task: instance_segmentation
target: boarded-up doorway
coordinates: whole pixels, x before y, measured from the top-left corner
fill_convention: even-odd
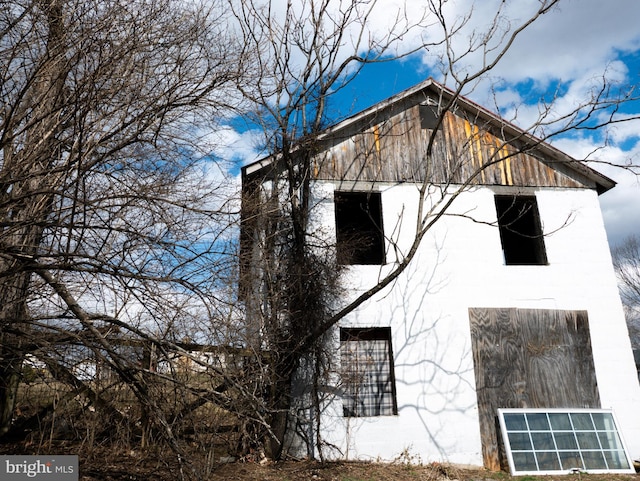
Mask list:
[[[565,408],[600,407],[586,311],[572,311],[502,308],[470,308],[469,312],[481,434],[483,456],[485,467],[495,470],[506,467],[505,461],[500,454],[498,439],[497,408]]]

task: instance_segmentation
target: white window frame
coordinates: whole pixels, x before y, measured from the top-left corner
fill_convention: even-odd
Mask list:
[[[619,428],[619,424],[612,410],[608,409],[581,409],[577,408],[559,409],[544,409],[523,408],[519,409],[497,409],[502,436],[511,474],[515,476],[526,475],[547,475],[570,474],[577,472],[623,474],[635,474],[634,464],[630,456],[624,440]],[[555,449],[536,449],[532,442],[532,449],[524,451],[512,450],[508,435],[505,419],[505,414],[538,414],[541,413],[551,414],[556,413],[602,413],[611,415],[615,430],[584,430],[576,429],[572,423],[572,430],[542,431],[530,428],[527,420],[527,430],[511,430],[510,433],[522,433],[549,432],[576,433],[585,432],[608,433],[615,433],[619,439],[629,469],[584,469],[584,467],[577,467],[566,470],[519,470],[515,465],[513,457],[514,452],[536,452],[559,453],[567,450],[558,448],[554,435],[552,438]],[[598,452],[603,453],[611,450],[603,448],[599,441],[600,449],[571,449],[571,452]]]

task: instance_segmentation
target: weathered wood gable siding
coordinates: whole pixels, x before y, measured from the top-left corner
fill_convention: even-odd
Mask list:
[[[562,167],[561,163],[548,160],[544,162],[530,153],[519,152],[515,147],[501,140],[501,136],[490,132],[487,122],[480,119],[470,119],[447,111],[442,127],[437,131],[432,157],[428,158],[427,147],[432,130],[421,128],[420,106],[415,102],[358,131],[339,133],[325,142],[315,160],[313,168],[315,177],[321,180],[402,182],[421,182],[462,184],[473,177],[471,184],[529,186],[574,187],[594,187],[585,179],[580,179]]]
[[[497,427],[497,408],[599,408],[600,404],[586,311],[574,311],[504,308],[469,308],[469,314],[484,465],[488,468],[496,470],[507,467],[499,452],[499,431]]]

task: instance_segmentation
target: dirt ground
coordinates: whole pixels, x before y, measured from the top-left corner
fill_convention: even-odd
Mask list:
[[[478,468],[463,467],[439,463],[423,464],[359,462],[335,462],[321,463],[313,461],[292,461],[259,463],[253,462],[207,463],[206,458],[193,462],[192,468],[200,475],[201,481],[445,481],[449,480],[470,481],[640,481],[640,474],[630,475],[602,475],[578,473],[574,475],[513,477],[504,472],[493,472]],[[178,481],[197,478],[187,474],[191,468],[186,465],[180,467],[175,457],[169,452],[139,452],[73,445],[58,445],[53,451],[43,452],[34,446],[0,444],[0,455],[11,454],[75,454],[79,456],[80,468],[79,481]]]
[[[444,481],[448,480],[469,481],[487,481],[491,480],[502,481],[512,480],[531,481],[554,479],[553,477],[512,477],[502,472],[495,473],[480,469],[463,468],[444,464],[418,465],[409,465],[370,463],[330,463],[324,465],[306,462],[288,462],[269,466],[256,466],[230,465],[221,467],[213,473],[209,481],[238,481],[242,480],[271,481]],[[581,481],[638,481],[639,475],[616,476],[608,475],[588,475],[580,474]],[[567,481],[577,481],[574,476],[568,476]],[[563,479],[566,476],[556,476],[555,479]]]
[[[640,481],[640,475],[601,475],[579,473],[575,475],[557,476],[533,476],[513,477],[504,472],[493,472],[478,468],[460,467],[454,465],[434,463],[426,465],[413,464],[361,462],[340,462],[322,463],[311,461],[287,461],[275,463],[236,462],[211,466],[209,470],[201,471],[203,481],[451,481],[550,481]],[[176,481],[180,479],[179,470],[175,464],[170,466],[161,461],[153,462],[148,460],[143,463],[121,461],[117,463],[109,463],[81,462],[81,481]]]
[[[449,480],[468,481],[507,481],[511,480],[530,481],[556,480],[579,481],[638,481],[640,475],[606,475],[584,474],[561,476],[535,476],[514,477],[502,472],[495,473],[480,469],[462,468],[449,465],[399,465],[375,463],[333,463],[321,464],[313,462],[283,462],[266,466],[250,463],[234,463],[217,466],[205,479],[209,481],[445,481]],[[159,468],[150,471],[146,470],[135,471],[124,467],[105,469],[84,467],[79,478],[83,481],[146,481],[166,479],[176,479],[174,475],[165,477],[170,473]]]

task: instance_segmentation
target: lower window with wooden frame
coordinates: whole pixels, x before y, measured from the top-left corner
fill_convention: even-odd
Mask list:
[[[345,417],[361,417],[393,415],[397,414],[397,407],[391,336],[391,328],[340,328],[340,344],[341,374],[343,390],[343,413]]]

